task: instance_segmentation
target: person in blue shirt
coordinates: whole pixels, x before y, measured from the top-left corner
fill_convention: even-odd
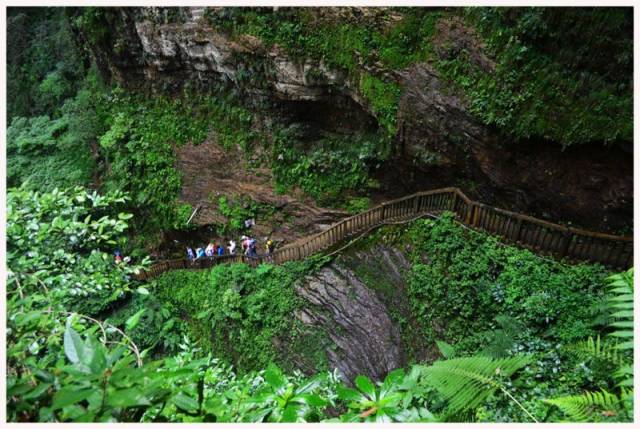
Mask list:
[[[256,248],[257,240],[253,238],[252,237],[249,241],[249,256],[253,257],[257,257],[257,250]]]
[[[196,259],[204,258],[206,256],[205,253],[204,249],[202,247],[198,247],[196,251]]]
[[[193,249],[191,247],[187,247],[187,259],[189,260],[193,260],[195,259],[195,255]]]
[[[224,246],[220,245],[218,248],[218,253],[217,251],[218,256],[222,256],[224,253]]]

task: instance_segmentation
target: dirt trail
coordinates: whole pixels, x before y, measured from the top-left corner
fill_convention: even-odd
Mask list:
[[[300,191],[282,195],[276,194],[271,170],[264,166],[251,166],[246,160],[240,148],[224,149],[211,138],[198,145],[188,144],[177,149],[177,167],[182,175],[182,188],[180,200],[201,208],[191,223],[200,226],[226,222],[226,218],[218,211],[217,202],[219,195],[234,198],[245,196],[257,202],[272,205],[278,209],[272,219],[256,219],[256,224],[252,231],[255,236],[269,236],[282,243],[289,243],[308,235],[322,230],[341,218],[349,215],[345,211],[319,207],[311,200],[302,196]]]

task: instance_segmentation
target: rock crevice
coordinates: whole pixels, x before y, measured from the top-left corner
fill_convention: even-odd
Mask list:
[[[352,380],[361,373],[377,380],[383,379],[388,372],[405,365],[407,361],[399,328],[392,319],[387,308],[374,291],[350,269],[338,262],[334,262],[296,285],[296,293],[309,303],[295,315],[303,323],[322,329],[334,344],[326,350],[329,368],[336,368],[346,380]]]

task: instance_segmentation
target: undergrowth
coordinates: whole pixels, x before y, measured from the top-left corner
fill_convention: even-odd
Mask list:
[[[205,271],[175,271],[167,273],[156,280],[153,290],[161,302],[171,304],[178,310],[177,314],[184,320],[191,336],[198,339],[203,347],[243,371],[260,369],[272,362],[278,362],[285,367],[295,367],[296,356],[289,355],[287,350],[296,349],[296,344],[315,333],[304,327],[296,320],[294,313],[303,304],[295,292],[292,285],[313,267],[313,262],[308,261],[285,264],[281,266],[261,265],[255,269],[243,264],[221,265]],[[319,368],[326,364],[324,356],[317,348],[323,342],[317,342],[302,352],[312,357],[313,363]],[[279,350],[274,343],[274,339],[283,344],[284,349]]]

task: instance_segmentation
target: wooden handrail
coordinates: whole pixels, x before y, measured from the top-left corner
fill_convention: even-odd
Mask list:
[[[267,256],[248,257],[241,255],[225,255],[206,258],[192,262],[181,259],[161,261],[136,277],[140,280],[146,280],[172,269],[189,268],[194,269],[209,268],[219,263],[242,262],[254,266],[263,262],[280,264],[288,261],[299,260],[332,247],[350,237],[386,223],[419,218],[427,214],[435,214],[445,211],[452,211],[459,222],[472,228],[500,236],[506,241],[543,253],[570,260],[598,262],[613,268],[622,269],[632,266],[633,252],[633,238],[589,231],[557,224],[526,215],[490,206],[470,199],[458,188],[450,187],[417,193],[385,202],[353,216],[342,219],[325,230],[306,237],[301,241],[286,245]]]

